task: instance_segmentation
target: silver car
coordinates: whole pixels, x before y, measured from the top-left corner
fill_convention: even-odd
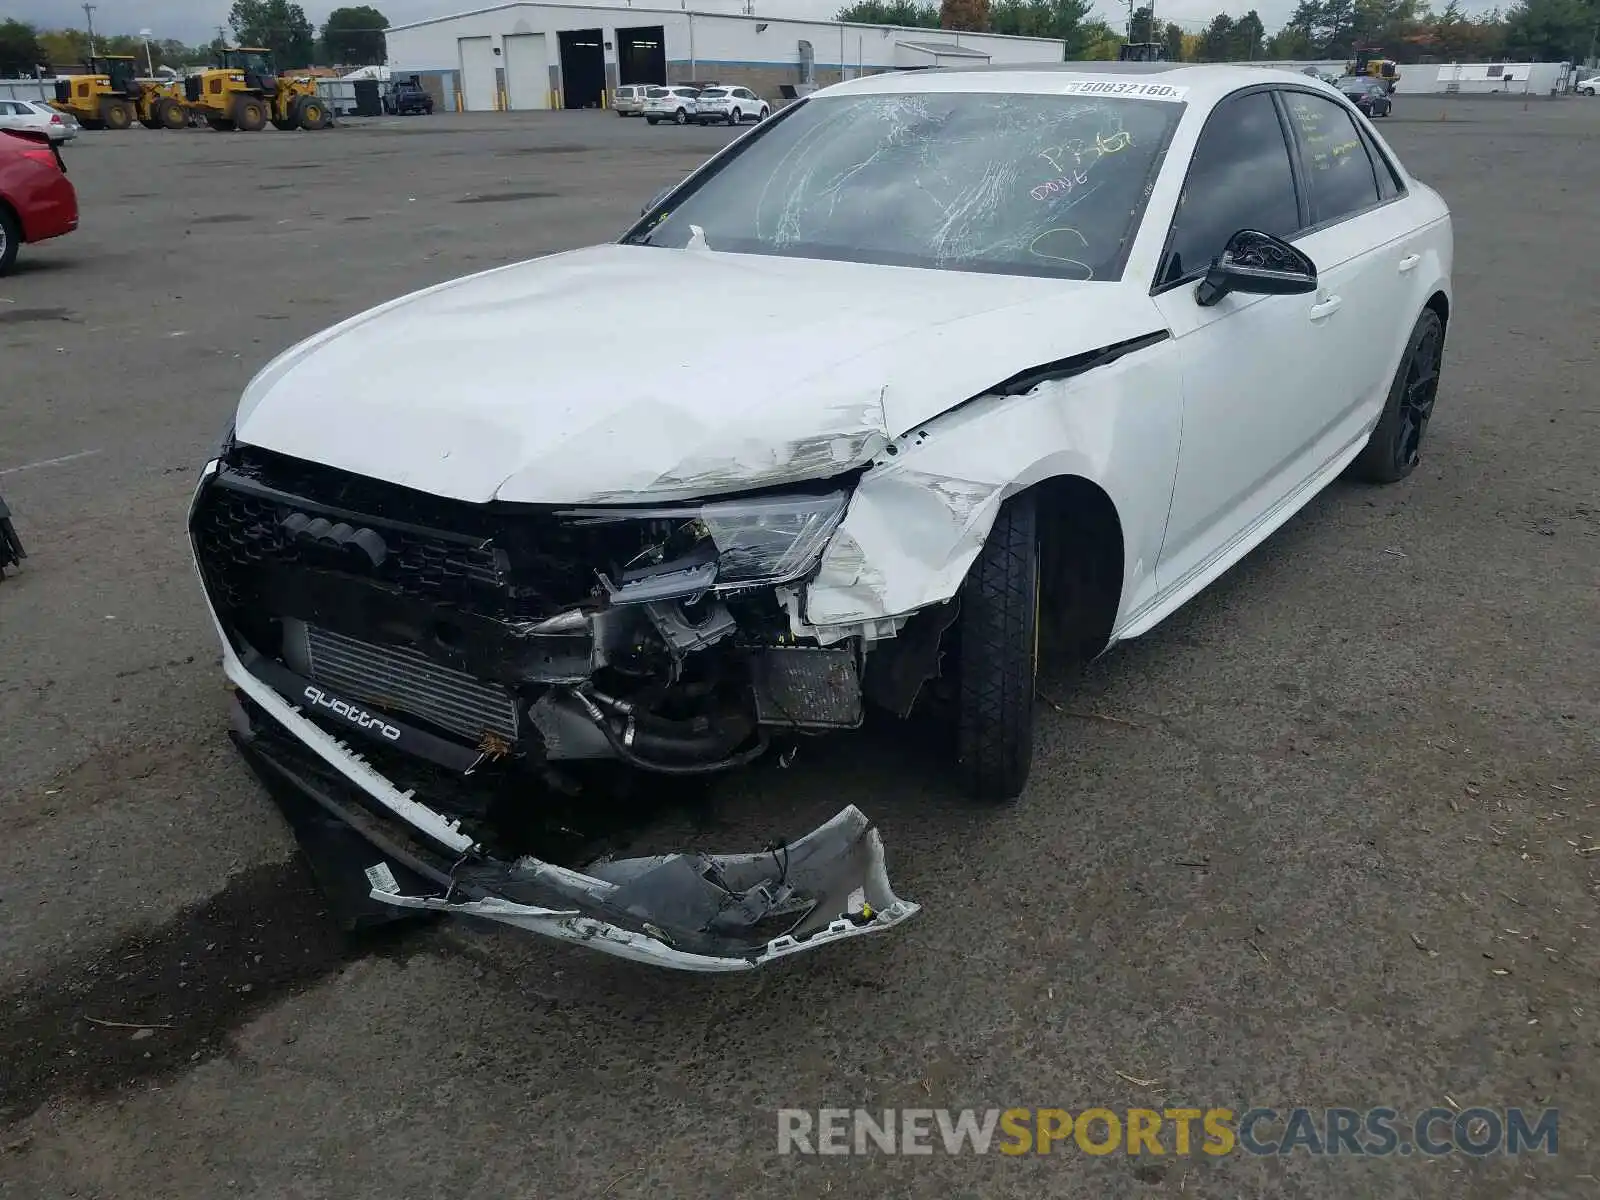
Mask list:
[[[647,85],[637,84],[624,84],[613,89],[611,95],[612,108],[621,116],[638,116],[642,110]]]
[[[69,114],[62,113],[39,101],[0,98],[0,129],[29,130],[46,133],[52,143],[59,144],[74,138],[81,128],[76,119]]]

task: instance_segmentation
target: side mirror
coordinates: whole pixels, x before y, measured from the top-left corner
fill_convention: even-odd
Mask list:
[[[641,211],[641,216],[647,215],[651,210],[659,205],[673,189],[670,187],[659,190]]]
[[[1262,232],[1247,229],[1238,231],[1229,240],[1221,256],[1213,262],[1195,292],[1196,302],[1202,306],[1213,306],[1229,293],[1283,295],[1309,293],[1317,289],[1317,268],[1309,257],[1284,240]]]

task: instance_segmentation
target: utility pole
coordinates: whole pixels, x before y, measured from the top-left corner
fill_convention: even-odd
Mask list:
[[[95,45],[92,12],[99,6],[92,3],[83,3],[82,7],[86,15],[89,55],[93,58],[96,49]]]

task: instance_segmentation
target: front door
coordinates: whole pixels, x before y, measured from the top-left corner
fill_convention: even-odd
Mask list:
[[[1215,571],[1229,550],[1248,538],[1303,480],[1308,456],[1336,398],[1319,383],[1331,372],[1311,367],[1326,361],[1336,374],[1329,315],[1314,295],[1268,296],[1233,294],[1206,308],[1195,302],[1195,284],[1237,230],[1252,229],[1288,239],[1307,222],[1296,186],[1286,129],[1271,89],[1254,89],[1229,99],[1212,113],[1198,143],[1170,234],[1156,300],[1181,351],[1184,397],[1182,440],[1168,526],[1156,575],[1163,591],[1190,590]]]

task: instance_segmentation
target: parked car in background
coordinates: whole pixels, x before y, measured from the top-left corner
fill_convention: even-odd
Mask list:
[[[419,79],[413,78],[393,81],[383,97],[382,103],[385,113],[392,115],[422,114],[431,115],[434,110],[434,99],[422,86]]]
[[[611,95],[611,104],[613,109],[620,116],[638,116],[642,112],[644,97],[648,85],[636,84],[623,84],[613,89]]]
[[[698,90],[684,85],[652,86],[646,88],[642,111],[647,123],[654,125],[664,120],[680,125],[686,124],[695,117]]]
[[[741,86],[714,86],[701,90],[696,99],[696,120],[703,125],[714,123],[738,124],[748,120],[755,121],[765,120],[769,114],[769,106],[749,89]]]
[[[0,130],[33,130],[45,133],[52,143],[62,143],[75,137],[81,128],[77,120],[69,115],[58,112],[41,102],[0,98]]]
[[[1346,76],[1339,79],[1335,86],[1369,118],[1378,118],[1390,115],[1393,105],[1392,97],[1387,84],[1381,79],[1368,76]]]
[[[1579,94],[1593,97],[1600,93],[1600,74],[1576,82],[1573,89]]]
[[[6,274],[15,262],[20,246],[64,235],[78,228],[78,210],[75,189],[67,177],[57,143],[44,131],[28,129],[0,131],[0,275]]]

